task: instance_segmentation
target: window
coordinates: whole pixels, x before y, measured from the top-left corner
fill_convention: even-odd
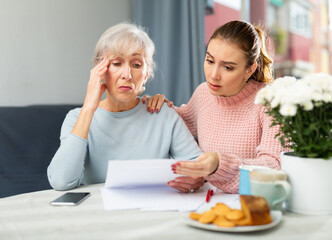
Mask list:
[[[290,5],[290,31],[293,33],[309,38],[311,37],[311,28],[310,17],[310,13],[309,9],[304,7],[296,2],[291,2]]]

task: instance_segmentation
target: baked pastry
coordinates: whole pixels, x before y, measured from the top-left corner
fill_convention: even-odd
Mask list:
[[[211,208],[217,216],[224,216],[231,211],[231,208],[225,204],[223,203],[216,203],[216,205],[215,206]]]
[[[217,216],[216,215],[212,210],[211,210],[204,212],[199,219],[199,222],[204,224],[208,224],[213,222]]]
[[[190,213],[189,217],[194,220],[199,220],[202,215],[202,214],[197,213],[193,212],[191,213]]]
[[[272,219],[270,213],[270,209],[268,205],[268,204],[264,198],[259,196],[245,195],[240,195],[241,208],[246,220],[246,225],[261,225],[268,224],[272,222]]]
[[[229,221],[223,216],[217,216],[215,220],[213,221],[213,225],[214,224],[220,227],[234,227],[237,225],[233,222]]]

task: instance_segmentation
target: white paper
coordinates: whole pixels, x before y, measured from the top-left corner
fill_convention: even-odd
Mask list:
[[[101,191],[103,199],[104,209],[107,210],[140,209],[144,211],[193,211],[197,209],[202,205],[205,200],[206,194],[209,187],[207,183],[205,186],[200,189],[196,192],[192,193],[183,193],[179,192],[173,188],[166,186],[139,187],[137,188],[102,188]]]
[[[139,160],[110,160],[108,165],[108,169],[105,186],[106,188],[133,187],[143,186],[162,185],[166,185],[168,181],[175,179],[178,175],[174,174],[172,171],[171,165],[175,163],[180,160],[166,159],[141,159]]]
[[[104,188],[101,188],[102,197],[105,210],[139,209],[145,211],[194,211],[203,209],[208,207],[212,207],[217,202],[222,202],[234,205],[232,207],[239,205],[236,201],[238,194],[226,194],[221,191],[217,191],[215,187],[207,183],[198,190],[193,193],[182,193],[168,186],[167,182],[176,178],[178,175],[172,174],[171,165],[180,160],[162,159],[150,159],[148,160],[113,160],[109,161],[107,177]],[[208,189],[213,189],[215,193],[208,204],[205,202]]]

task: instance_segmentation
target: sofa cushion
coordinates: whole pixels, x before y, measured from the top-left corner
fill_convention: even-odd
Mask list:
[[[65,117],[69,110],[79,106],[73,105],[35,105],[37,106],[17,107],[0,107],[0,197],[5,197],[17,194],[47,189],[51,188],[48,181],[46,170],[60,143],[59,137],[62,124]]]

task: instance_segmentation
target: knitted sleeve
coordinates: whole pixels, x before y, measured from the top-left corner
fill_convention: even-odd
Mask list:
[[[62,126],[60,139],[61,141],[60,146],[47,169],[47,173],[50,184],[54,189],[59,190],[68,190],[77,187],[83,183],[84,171],[84,165],[87,152],[87,140],[81,138],[71,133],[72,130],[77,120],[79,113],[78,108],[69,112],[66,117]]]
[[[208,176],[206,179],[208,181],[225,192],[232,193],[238,193],[239,183],[239,165],[257,165],[264,166],[276,169],[280,169],[280,155],[282,151],[287,151],[281,145],[278,138],[275,138],[275,135],[279,132],[279,127],[276,126],[271,128],[271,121],[270,117],[266,115],[263,106],[260,109],[260,126],[262,130],[261,139],[259,144],[256,148],[256,158],[252,159],[240,159],[237,155],[233,154],[225,154],[219,151],[217,151],[219,158],[219,167],[215,173]]]
[[[197,87],[192,96],[187,104],[184,104],[179,107],[174,107],[174,108],[184,121],[189,129],[192,135],[195,137],[197,136],[197,118],[199,106],[200,101],[199,100],[202,94],[203,89],[202,88],[202,84]]]

